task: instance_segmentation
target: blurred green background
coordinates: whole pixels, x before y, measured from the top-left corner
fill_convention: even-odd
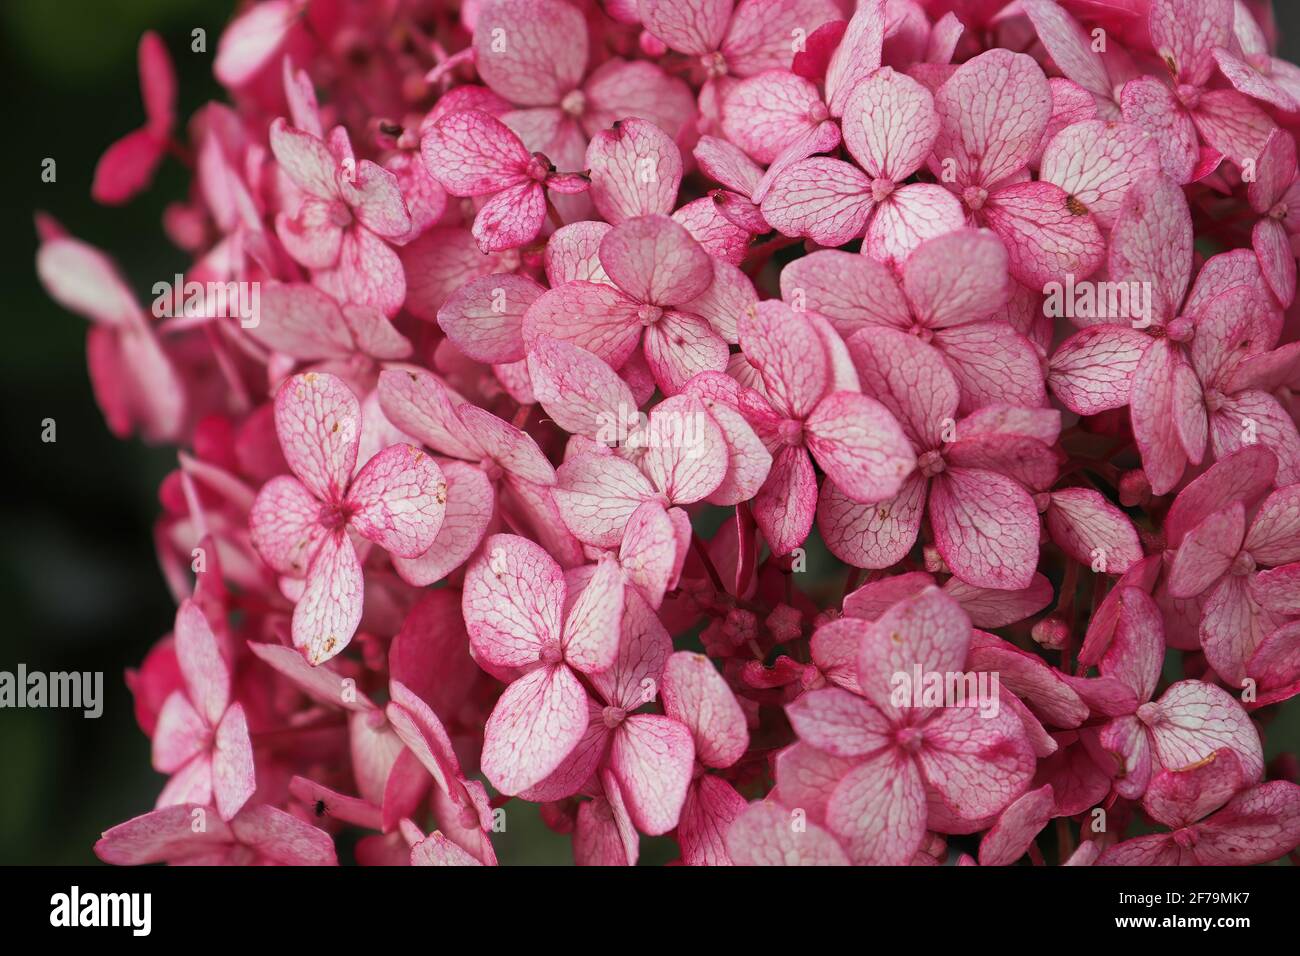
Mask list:
[[[83,720],[79,711],[0,710],[0,864],[73,864],[95,862],[91,848],[102,829],[151,808],[163,779],[149,768],[149,744],[133,720],[132,701],[121,677],[170,626],[175,610],[155,562],[151,537],[158,480],[174,461],[174,453],[112,438],[94,401],[85,368],[85,323],[52,303],[35,280],[33,211],[48,210],[74,234],[114,255],[143,301],[152,282],[184,269],[187,260],[164,239],[159,222],[165,203],[186,193],[186,173],[175,163],[166,161],[153,189],[123,208],[98,207],[88,196],[95,162],[108,144],[143,121],[134,56],[140,33],[151,28],[161,33],[178,68],[181,117],[221,92],[210,71],[217,38],[234,5],[223,0],[11,0],[0,5],[3,53],[0,59],[10,170],[4,203],[5,336],[0,355],[0,408],[5,440],[5,493],[0,499],[0,604],[8,620],[0,644],[0,669],[104,671],[104,716]],[[510,814],[510,832],[496,840],[504,862],[569,862],[568,840],[545,831],[532,808]],[[1296,746],[1300,730],[1294,705],[1282,726],[1270,728],[1268,757]],[[663,862],[673,854],[668,840],[644,840],[643,863]],[[1300,4],[1279,3],[1283,33],[1300,35]],[[207,53],[190,53],[191,30],[207,30]],[[57,421],[57,443],[41,442],[42,420]],[[42,161],[57,160],[57,182],[41,182]],[[1285,45],[1293,59],[1300,45]]]

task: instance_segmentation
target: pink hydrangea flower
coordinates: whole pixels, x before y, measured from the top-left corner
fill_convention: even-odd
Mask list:
[[[491,866],[521,859],[516,814],[536,814],[581,865],[628,865],[666,852],[687,865],[1206,865],[1269,862],[1296,852],[1297,792],[1289,754],[1269,763],[1300,689],[1300,336],[1295,313],[1298,68],[1275,57],[1267,4],[1246,0],[872,0],[846,5],[827,0],[503,0],[435,5],[249,0],[217,41],[213,72],[230,95],[180,122],[170,61],[157,34],[139,43],[145,126],[107,149],[91,195],[112,205],[143,190],[165,152],[192,166],[190,187],[167,204],[162,226],[204,294],[175,313],[156,291],[152,318],[109,258],[38,214],[37,276],[55,301],[88,320],[87,367],[109,430],[178,450],[159,488],[155,549],[179,613],[126,682],[162,780],[154,809],[105,831],[94,852],[110,863]],[[899,693],[899,674],[975,689],[975,701]],[[219,302],[238,292],[261,304],[247,320]]]
[[[253,541],[265,561],[279,573],[303,579],[302,591],[293,613],[293,641],[314,665],[329,659],[347,647],[361,619],[363,583],[361,563],[352,533],[405,558],[417,558],[432,546],[446,511],[447,481],[429,455],[408,444],[389,445],[356,471],[361,437],[361,410],[354,394],[341,380],[329,374],[309,373],[287,380],[276,395],[274,424],[292,475],[274,478],[261,489],[249,515]]]

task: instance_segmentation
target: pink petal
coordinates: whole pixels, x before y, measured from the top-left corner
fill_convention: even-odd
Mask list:
[[[240,87],[252,79],[271,59],[284,42],[287,35],[299,17],[299,8],[290,0],[270,0],[246,10],[223,31],[219,41],[213,68],[217,79],[228,88]]]
[[[85,317],[108,326],[125,327],[140,323],[142,312],[131,291],[111,261],[100,251],[75,239],[65,237],[42,241],[37,254],[36,266],[38,275],[46,291],[62,306]]]
[[[359,712],[372,711],[376,707],[366,696],[337,672],[327,667],[311,667],[303,659],[302,655],[289,648],[271,644],[250,642],[249,649],[260,659],[290,681],[311,698],[329,707],[339,707]]]
[[[1032,777],[1035,761],[1020,720],[1011,709],[999,709],[995,716],[986,716],[983,711],[969,707],[940,709],[925,727],[924,740],[918,759],[928,791],[961,820],[974,821],[999,813],[1024,791]]]
[[[566,431],[599,440],[600,436],[627,419],[639,406],[626,383],[613,372],[606,363],[590,352],[569,343],[541,335],[531,346],[528,355],[528,367],[537,399],[549,415]]]
[[[182,804],[164,807],[136,817],[106,831],[95,845],[95,853],[102,860],[113,865],[139,865],[148,863],[182,861],[189,857],[199,858],[217,851],[231,841],[231,833],[226,824],[219,819],[208,821],[208,826],[196,832],[192,827],[194,809],[211,809]]]
[[[849,336],[865,326],[890,326],[901,329],[911,328],[912,320],[910,306],[890,271],[878,262],[847,252],[829,250],[819,251],[792,261],[781,273],[782,298],[797,308],[805,308],[825,316],[842,335]]]
[[[1040,179],[1055,184],[1083,205],[1102,227],[1110,228],[1121,210],[1125,196],[1133,184],[1157,173],[1161,167],[1157,147],[1142,130],[1128,124],[1093,120],[1068,126],[1048,144],[1041,162]]]
[[[1147,349],[1133,377],[1130,401],[1134,435],[1142,455],[1143,467],[1151,483],[1153,494],[1166,494],[1176,486],[1186,466],[1187,456],[1178,432],[1175,413],[1175,375],[1181,359],[1166,339],[1158,339]]]
[[[227,712],[216,728],[214,748],[212,758],[212,779],[213,793],[220,817],[229,820],[236,815],[253,795],[256,789],[253,749],[242,705],[236,703]]]
[[[551,557],[537,544],[514,535],[498,534],[488,538],[481,553],[467,568],[462,602],[466,626],[475,655],[499,667],[519,667],[537,661],[545,647],[560,648],[561,618],[566,591],[563,575]]]
[[[466,355],[476,361],[491,364],[511,363],[525,358],[526,353],[522,333],[523,317],[529,306],[545,291],[539,284],[524,276],[504,274],[472,279],[455,292],[438,311],[438,323],[451,341]]]
[[[1017,590],[1028,586],[1032,580],[1038,552],[1038,526],[1037,511],[1029,494],[1015,481],[993,472],[977,469],[957,468],[937,476],[931,483],[930,512],[936,546],[953,572],[964,581],[975,586]]]
[[[999,49],[986,52],[963,64],[935,95],[935,105],[942,126],[933,154],[941,160],[951,158],[957,163],[957,182],[988,187],[1024,167],[1038,145],[1052,111],[1051,91],[1040,67],[1028,56]]]
[[[1001,243],[991,233],[962,230],[926,242],[909,258],[903,270],[903,287],[918,316],[931,328],[941,328],[985,318],[1003,306],[1007,294],[1006,277],[1007,257]]]
[[[834,836],[813,822],[795,826],[795,818],[791,811],[772,801],[751,804],[733,823],[726,834],[726,846],[732,861],[738,866],[848,866],[850,861]]]
[[[841,491],[854,500],[879,501],[896,494],[915,466],[915,457],[908,439],[886,407],[866,396],[850,392],[834,392],[818,403],[805,423],[807,445],[818,463]]]
[[[1155,78],[1146,76],[1134,78],[1124,85],[1120,99],[1124,120],[1149,133],[1159,150],[1162,171],[1176,184],[1184,184],[1192,180],[1198,157],[1198,133],[1190,117],[1166,85]]]
[[[655,499],[656,493],[650,481],[630,462],[612,455],[588,454],[568,461],[558,469],[554,498],[566,525],[574,535],[584,542],[600,547],[615,547],[620,542],[627,522],[643,502]]]
[[[165,154],[165,142],[151,129],[139,129],[130,133],[113,143],[100,158],[95,168],[91,192],[92,198],[101,204],[114,205],[125,203],[148,186]]]
[[[1091,565],[1099,552],[1105,556],[1107,574],[1122,574],[1144,556],[1136,529],[1126,515],[1097,492],[1084,488],[1068,488],[1052,492],[1051,504],[1045,516],[1046,526],[1054,541],[1079,562]]]
[[[587,66],[588,54],[587,24],[578,9],[559,0],[499,0],[481,7],[474,28],[475,67],[485,83],[495,92],[514,103],[523,106],[558,104],[564,95],[578,86]]]
[[[971,323],[938,330],[931,343],[939,350],[961,389],[960,412],[970,412],[1001,404],[1030,408],[1045,405],[1046,393],[1043,383],[1040,353],[1030,341],[1005,322],[995,320]]]
[[[388,419],[403,432],[417,438],[429,447],[441,453],[464,459],[477,461],[485,455],[474,437],[460,420],[456,408],[462,401],[428,370],[411,368],[387,369],[380,373],[378,390],[381,408]]]
[[[1234,797],[1226,806],[1198,828],[1203,837],[1194,850],[1196,861],[1202,865],[1250,865],[1275,860],[1292,851],[1300,840],[1300,787],[1287,781],[1273,781],[1253,788]]]
[[[827,809],[827,825],[840,840],[855,865],[897,866],[905,864],[914,856],[924,837],[926,822],[925,791],[917,764],[896,747],[869,758],[847,774],[831,794]]]
[[[210,726],[217,726],[226,710],[230,699],[230,671],[217,640],[201,608],[193,600],[185,599],[177,612],[175,631],[175,645],[177,660],[189,692],[190,699]]]
[[[876,399],[892,413],[916,448],[929,449],[940,445],[945,418],[955,420],[959,397],[958,384],[938,351],[927,346],[916,337],[889,329],[869,329],[855,334],[849,340],[849,350],[859,375],[864,393]]]
[[[586,693],[570,668],[560,665],[539,667],[514,682],[503,692],[485,726],[481,765],[484,774],[501,793],[515,794],[542,780],[559,765],[580,740],[587,725]]]
[[[961,671],[966,661],[971,632],[969,619],[956,602],[937,587],[928,587],[922,591],[895,604],[863,632],[857,656],[858,682],[865,696],[879,711],[896,719],[913,709],[910,701],[902,709],[893,701],[896,674],[905,673],[911,676],[916,665],[924,672],[948,673]]]
[[[448,114],[424,132],[421,142],[421,153],[428,172],[453,196],[476,196],[492,194],[525,181],[525,169],[530,161],[529,155],[517,136],[497,118],[480,110],[463,110]]]
[[[670,136],[650,121],[632,118],[619,120],[612,129],[602,131],[593,137],[586,151],[586,165],[591,177],[591,197],[602,218],[615,226],[626,219],[656,214],[668,216],[673,210],[682,175],[682,162],[679,149]]]
[[[356,462],[360,433],[360,406],[351,389],[333,374],[305,373],[287,380],[277,393],[275,403],[276,428],[285,457],[294,473],[317,498],[327,502],[341,502]]]
[[[676,835],[682,850],[682,862],[691,866],[726,866],[733,865],[726,848],[725,836],[730,826],[746,809],[747,803],[728,782],[711,775],[699,777],[697,783],[689,789],[680,814]]]
[[[591,675],[591,682],[600,696],[610,705],[631,712],[655,699],[664,668],[673,651],[672,641],[656,613],[634,588],[625,592],[624,615],[616,660],[610,668]]]
[[[906,478],[899,492],[892,498],[870,504],[857,503],[830,481],[823,485],[818,506],[817,521],[820,533],[829,550],[838,558],[856,567],[879,569],[889,567],[898,562],[910,552],[917,539],[925,504],[928,481],[917,473]]]
[[[793,163],[776,176],[762,202],[763,217],[777,230],[788,236],[807,236],[823,246],[838,246],[861,236],[874,206],[870,179],[854,166],[828,157],[814,157]]]
[[[1099,324],[1083,329],[1062,343],[1051,357],[1048,383],[1053,393],[1066,407],[1080,415],[1091,415],[1128,404],[1130,396],[1130,383],[1151,338],[1139,330],[1111,324]]]
[[[1151,283],[1151,321],[1162,325],[1175,317],[1187,291],[1192,261],[1193,235],[1190,213],[1181,189],[1171,180],[1162,175],[1137,182],[1126,197],[1124,208],[1115,224],[1108,261],[1109,279],[1119,282],[1139,281]]]
[[[776,409],[791,418],[802,419],[808,416],[829,389],[830,365],[826,350],[812,324],[803,316],[794,312],[784,302],[769,300],[760,303],[753,311],[742,316],[738,326],[741,346],[747,358],[759,372]]]
[[[637,349],[643,327],[640,317],[641,303],[611,284],[576,281],[545,292],[527,310],[523,323],[523,338],[530,352],[539,337],[546,336],[579,346],[616,367],[621,367]]]
[[[269,132],[271,150],[284,173],[299,187],[311,196],[323,200],[339,199],[337,180],[338,164],[323,140],[316,136],[288,125],[283,118],[277,118],[271,125]]]
[[[496,194],[481,207],[475,218],[472,232],[481,250],[485,252],[497,252],[518,247],[533,241],[538,235],[546,215],[545,189],[537,182],[524,182],[509,187]]]
[[[607,558],[600,561],[585,588],[579,593],[568,611],[561,640],[565,661],[573,668],[589,674],[605,671],[613,665],[618,649],[620,625],[624,604],[624,583],[621,569],[616,560]]]
[[[1227,572],[1241,547],[1245,531],[1245,516],[1241,502],[1236,502],[1210,516],[1194,528],[1183,538],[1169,570],[1168,587],[1171,595],[1178,598],[1190,598],[1201,594]]]
[[[338,865],[332,839],[329,835],[292,815],[269,805],[261,804],[247,809],[230,821],[230,828],[238,841],[253,849],[263,858],[286,866],[329,866]]]
[[[786,707],[786,712],[800,740],[822,752],[837,757],[860,757],[873,755],[889,747],[891,726],[887,718],[868,700],[837,687],[808,691]],[[861,621],[839,621],[827,626],[851,635],[866,633]]]
[[[207,749],[211,732],[203,717],[193,706],[183,691],[175,690],[167,697],[159,713],[151,745],[151,761],[153,768],[163,773],[172,774],[182,770],[188,764]]]
[[[721,372],[727,367],[729,352],[726,341],[700,316],[675,310],[666,312],[658,322],[646,329],[642,344],[645,359],[661,391],[668,396],[676,396],[692,378],[704,372]]]
[[[1010,272],[1020,281],[1031,287],[1040,287],[1051,281],[1059,281],[1066,275],[1086,276],[1095,271],[1105,258],[1106,246],[1094,221],[1086,212],[1081,215],[1061,188],[1050,182],[1016,184],[999,190],[990,199],[984,211],[990,226],[1007,245]]]
[[[1092,38],[1067,11],[1051,0],[1021,0],[1024,11],[1031,21],[1040,40],[1056,65],[1064,75],[1098,97],[1108,99],[1112,97],[1112,85],[1104,60],[1093,48]]]
[[[660,306],[669,306],[686,302],[703,294],[712,281],[712,265],[708,255],[682,226],[665,216],[649,215],[619,223],[600,243],[600,260],[612,281],[637,302]]]
[[[1203,2],[1188,0],[1152,0],[1148,21],[1153,48],[1179,82],[1199,87],[1208,80],[1214,69],[1213,50],[1217,47],[1227,47],[1232,34],[1233,12],[1232,0],[1207,0]]]
[[[882,46],[885,32],[885,0],[863,0],[851,17],[844,35],[829,62],[825,77],[825,86],[829,108],[832,116],[839,116],[846,112],[848,100],[880,66]]]
[[[1263,772],[1263,760],[1258,732],[1237,700],[1220,687],[1195,680],[1185,680],[1171,685],[1159,701],[1139,708],[1139,717],[1149,730],[1157,759],[1165,769],[1176,770],[1204,760],[1223,746],[1233,750],[1242,765],[1244,779],[1249,783],[1259,782]]]
[[[706,766],[720,768],[731,766],[740,758],[748,747],[749,737],[743,712],[730,688],[709,659],[703,655],[682,651],[670,656],[663,674],[661,692],[665,714],[688,728],[694,741],[696,756]]]
[[[796,28],[809,38],[823,23],[840,18],[842,14],[832,0],[751,0],[736,4],[722,49],[731,73],[739,77],[751,77],[765,70],[790,69],[794,59],[791,39]]]
[[[1233,751],[1225,748],[1215,752],[1197,764],[1172,770],[1162,770],[1153,777],[1143,798],[1143,807],[1153,819],[1173,829],[1180,829],[1195,823],[1220,807],[1244,785],[1240,762]]]
[[[858,86],[846,100],[841,126],[845,144],[851,154],[873,179],[884,177],[894,183],[900,183],[918,170],[928,155],[939,130],[939,122],[931,92],[907,75],[885,67],[876,72]]]
[[[545,252],[545,268],[549,285],[554,289],[571,282],[609,282],[608,278],[599,262],[598,253],[600,242],[612,227],[607,222],[583,221],[564,226],[554,232],[548,241]]]
[[[653,483],[673,504],[686,504],[704,499],[716,489],[727,473],[726,448],[721,430],[698,399],[687,396],[679,396],[660,402],[651,413],[648,424],[648,448],[644,457],[643,466]]]
[[[760,163],[771,163],[788,147],[818,125],[811,117],[819,107],[825,109],[816,86],[807,80],[787,72],[774,70],[740,81],[728,94],[723,104],[722,125],[726,137]]]
[[[631,817],[638,829],[650,835],[664,834],[677,825],[694,764],[694,749],[689,729],[668,717],[640,713],[627,718],[614,734],[611,755],[611,767],[620,785]]]
[[[951,192],[936,184],[914,183],[897,189],[883,202],[876,207],[876,213],[868,227],[863,251],[874,259],[886,263],[902,263],[925,241],[959,229],[965,224],[965,215],[961,203]]]
[[[1054,814],[1055,804],[1053,789],[1050,784],[1024,794],[1004,810],[998,820],[982,839],[979,848],[979,862],[981,866],[1004,866],[1013,864],[1023,855],[1033,843],[1034,839]]]
[[[345,533],[336,532],[326,535],[307,570],[306,587],[294,610],[292,622],[293,643],[314,666],[336,655],[347,646],[360,623],[364,593],[361,567],[355,549]]]
[[[816,512],[817,500],[816,478],[808,452],[801,447],[785,446],[775,456],[767,479],[763,484],[753,502],[754,517],[774,554],[781,555],[789,553],[804,542],[812,526]]]
[[[1288,304],[1294,299],[1296,288],[1296,259],[1284,226],[1273,218],[1260,219],[1252,231],[1252,244],[1260,263],[1260,267],[1273,293],[1282,304]]]
[[[369,460],[357,475],[348,493],[348,504],[354,510],[350,525],[359,533],[400,557],[415,558],[428,550],[442,525],[447,495],[447,483],[436,463],[428,454],[408,444],[390,445]]]

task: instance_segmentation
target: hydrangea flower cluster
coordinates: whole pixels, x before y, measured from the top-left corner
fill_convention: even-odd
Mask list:
[[[683,864],[1247,864],[1282,859],[1300,844],[1300,789],[1293,755],[1266,766],[1262,737],[1300,687],[1300,325],[1294,305],[1300,230],[1300,69],[1275,57],[1270,4],[1252,0],[486,0],[474,2],[267,0],[245,4],[221,38],[213,66],[231,101],[207,103],[179,130],[170,55],[152,33],[139,46],[146,124],[107,150],[94,175],[96,200],[129,201],[173,155],[191,163],[192,190],[166,210],[166,235],[192,258],[182,309],[149,314],[105,255],[41,216],[38,273],[54,300],[89,319],[88,370],[112,431],[178,447],[178,467],[162,482],[156,548],[179,607],[174,628],[127,677],[163,785],[155,808],[106,831],[95,852],[108,862],[335,864],[341,832],[361,864],[495,865],[494,838],[527,801],[585,864],[636,864],[641,836],[673,835]]]

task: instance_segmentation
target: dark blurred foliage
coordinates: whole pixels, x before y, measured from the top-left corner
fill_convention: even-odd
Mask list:
[[[186,258],[166,241],[159,225],[165,202],[185,194],[187,174],[174,160],[166,160],[152,190],[123,207],[105,208],[89,199],[94,166],[105,146],[143,122],[136,70],[136,43],[146,28],[160,32],[177,65],[182,119],[220,91],[210,67],[219,33],[235,5],[224,0],[10,0],[0,6],[0,87],[4,92],[7,174],[3,242],[4,336],[0,354],[0,411],[6,452],[0,501],[0,607],[4,616],[0,669],[104,671],[104,714],[93,721],[74,711],[0,710],[0,864],[73,864],[93,862],[92,845],[103,829],[150,808],[164,780],[149,767],[149,744],[135,722],[122,671],[138,664],[154,641],[170,629],[175,609],[155,562],[151,533],[158,481],[175,462],[174,452],[112,437],[94,401],[85,367],[85,323],[51,302],[35,280],[33,211],[51,212],[73,234],[113,254],[143,303],[153,283],[185,268]],[[511,831],[495,839],[503,862],[566,862],[568,839],[549,833],[531,809],[511,816]],[[1286,56],[1300,59],[1300,5],[1287,0],[1277,5]],[[1267,757],[1274,757],[1299,736],[1294,708],[1268,732]],[[664,862],[674,854],[669,840],[645,840],[643,862]],[[190,53],[192,29],[207,30],[207,53]],[[42,420],[56,420],[57,442],[41,442]],[[42,161],[57,161],[57,182],[41,182]]]

